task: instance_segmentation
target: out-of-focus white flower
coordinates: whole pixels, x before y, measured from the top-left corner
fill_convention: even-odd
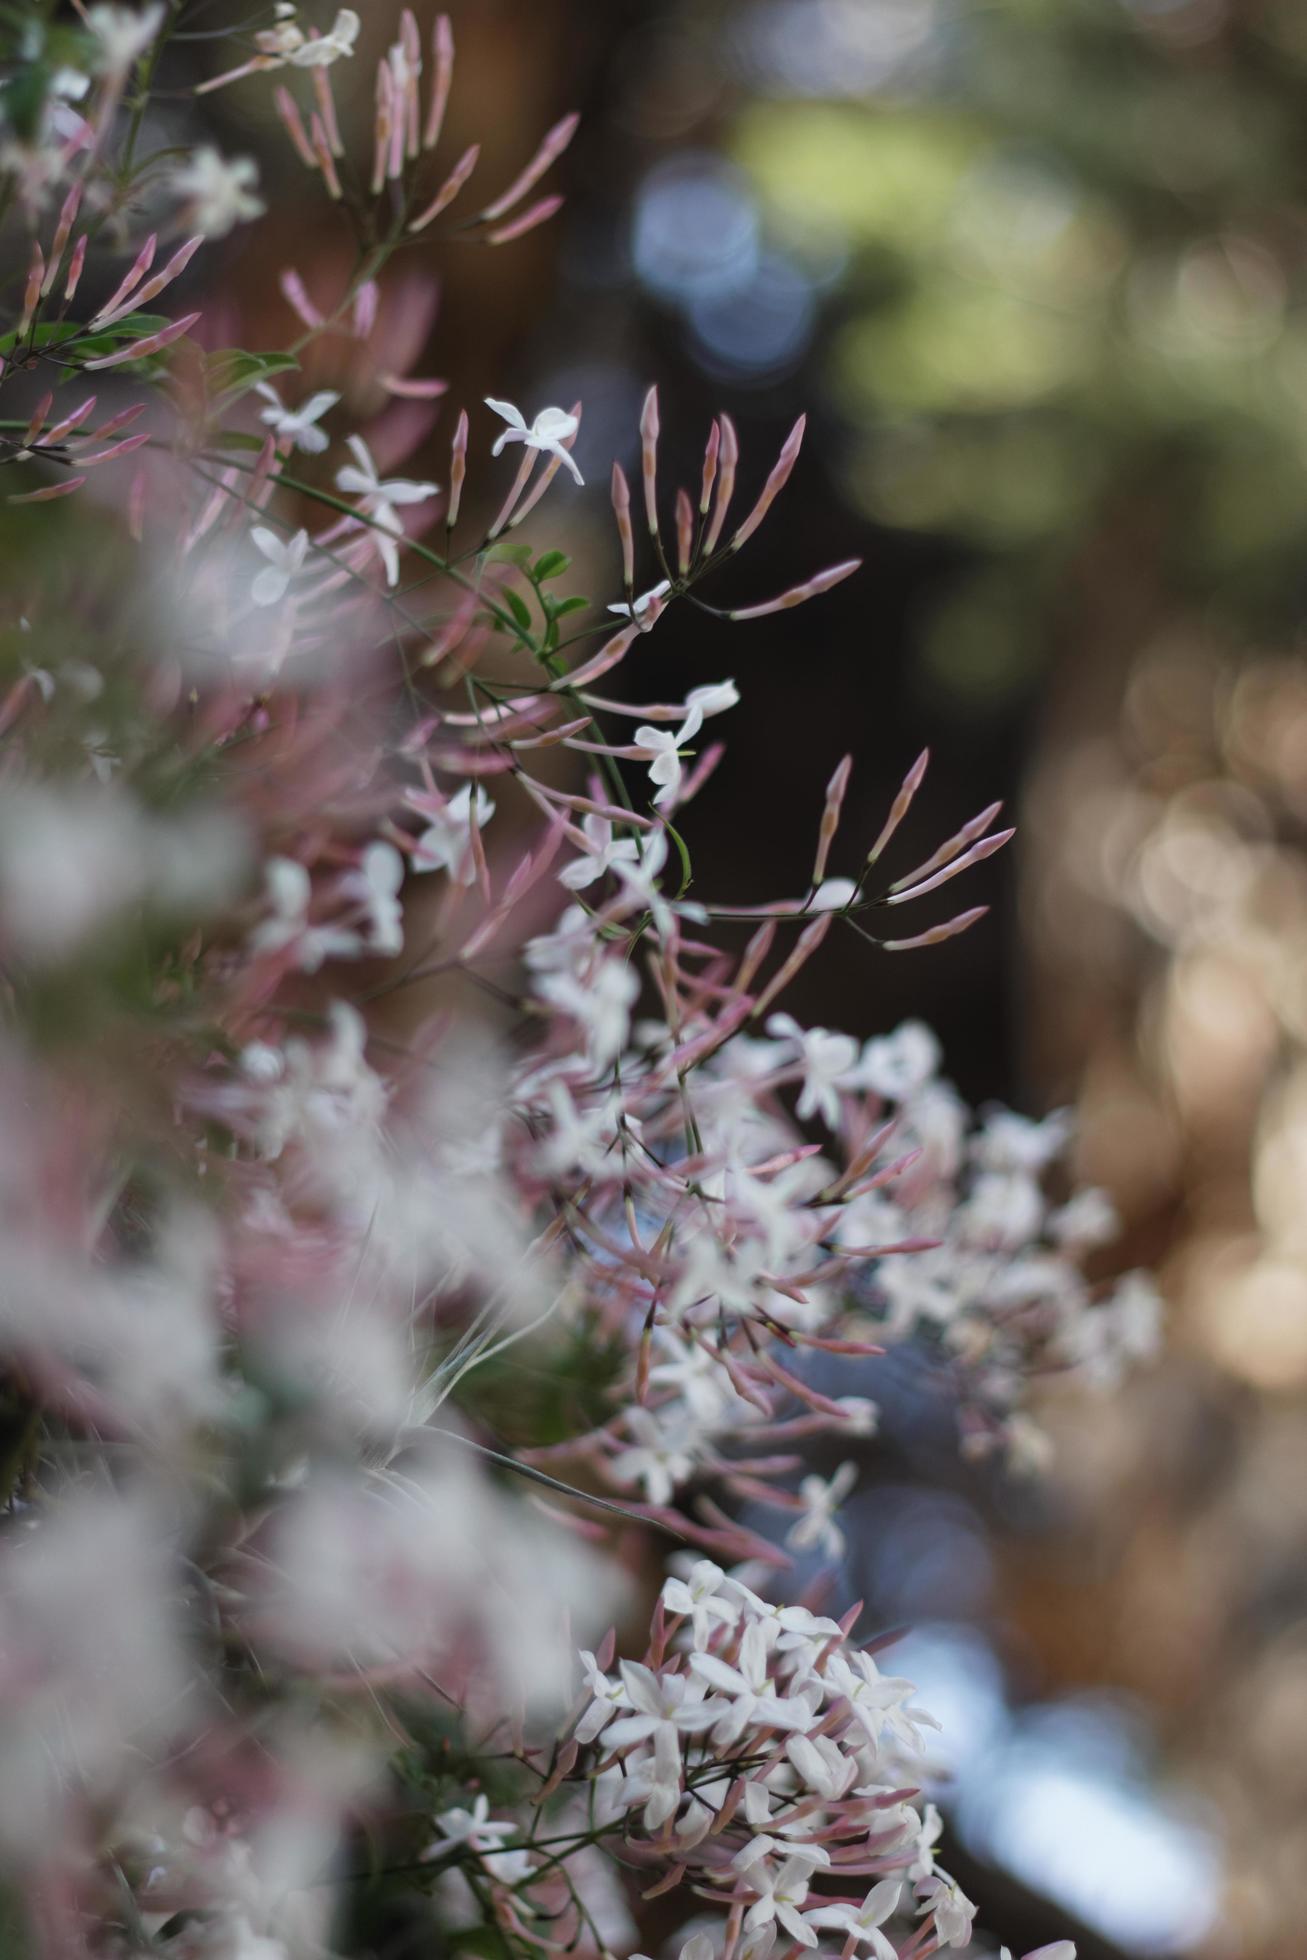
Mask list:
[[[347,881],[349,890],[360,898],[368,914],[370,951],[393,956],[403,950],[402,908],[398,896],[402,886],[405,867],[400,853],[389,843],[379,839],[365,849],[360,867]]]
[[[802,1074],[802,1086],[797,1106],[800,1121],[818,1114],[832,1131],[838,1126],[840,1112],[839,1091],[854,1087],[854,1072],[858,1057],[857,1042],[850,1036],[817,1027],[804,1029],[788,1012],[770,1015],[766,1025],[769,1035],[796,1043]]]
[[[341,58],[352,56],[361,25],[360,17],[353,9],[343,8],[338,11],[331,29],[327,34],[313,38],[306,38],[287,55],[291,65],[308,68],[326,66]]]
[[[109,74],[123,75],[157,37],[165,17],[164,0],[156,0],[138,12],[122,5],[110,4],[92,4],[86,14],[86,24],[97,41],[100,66]]]
[[[1030,1951],[1021,1960],[1077,1960],[1077,1950],[1073,1941],[1059,1940]],[[1000,1960],[1014,1960],[1010,1950],[1005,1946],[1000,1949]]]
[[[255,391],[270,405],[260,412],[260,420],[279,436],[289,439],[294,447],[306,453],[322,454],[330,444],[326,432],[316,426],[323,415],[341,399],[335,391],[314,392],[298,409],[290,410],[283,405],[275,389],[269,383],[257,383]]]
[[[933,1033],[922,1021],[910,1020],[903,1023],[890,1035],[869,1041],[863,1049],[857,1072],[859,1086],[890,1101],[901,1102],[913,1097],[935,1074],[941,1058],[940,1044]]]
[[[598,880],[617,863],[637,863],[641,850],[635,838],[629,835],[615,836],[612,821],[592,812],[583,818],[582,829],[585,840],[585,854],[567,865],[558,874],[559,882],[573,890],[583,889]]]
[[[648,1502],[663,1505],[671,1503],[677,1486],[688,1479],[695,1467],[690,1426],[683,1422],[673,1429],[651,1410],[635,1405],[626,1411],[624,1424],[635,1441],[613,1458],[608,1467],[610,1477],[621,1486],[641,1482]]]
[[[936,1935],[942,1946],[963,1947],[970,1943],[972,1924],[978,1908],[966,1898],[956,1883],[943,1874],[926,1879],[918,1888],[922,1901],[918,1908],[918,1914],[934,1913]]]
[[[845,1549],[845,1536],[835,1520],[835,1514],[856,1481],[857,1469],[853,1462],[844,1462],[829,1480],[814,1475],[803,1478],[799,1487],[799,1495],[804,1507],[803,1513],[786,1534],[786,1545],[795,1550],[820,1549],[827,1557],[838,1558]]]
[[[1100,1188],[1086,1188],[1078,1192],[1065,1204],[1050,1214],[1047,1223],[1048,1234],[1058,1245],[1087,1249],[1108,1244],[1120,1230],[1120,1217],[1108,1193]]]
[[[700,1933],[693,1936],[682,1945],[677,1960],[714,1960],[715,1950],[711,1939],[706,1933]],[[633,1954],[630,1960],[648,1960],[648,1956]]]
[[[262,216],[267,206],[252,192],[258,178],[258,166],[251,157],[224,159],[215,147],[207,145],[196,150],[186,164],[175,170],[170,181],[172,191],[186,202],[189,226],[209,239],[225,236],[235,225]]]
[[[266,527],[254,526],[249,534],[257,550],[269,561],[268,565],[257,573],[251,585],[251,597],[256,605],[266,608],[278,604],[285,595],[292,580],[302,569],[310,545],[307,530],[300,529],[288,541]]]
[[[859,1907],[836,1903],[803,1914],[806,1925],[816,1928],[832,1928],[841,1931],[850,1945],[868,1947],[877,1960],[897,1960],[897,1949],[879,1929],[897,1910],[902,1888],[900,1881],[886,1879],[873,1886]]]
[[[513,1819],[491,1819],[486,1793],[478,1793],[470,1810],[465,1807],[454,1807],[436,1815],[435,1822],[442,1835],[422,1853],[424,1860],[436,1860],[464,1845],[479,1854],[488,1870],[503,1883],[512,1884],[527,1876],[533,1868],[530,1853],[524,1850],[504,1851],[506,1842],[520,1834],[520,1827]]]
[[[732,678],[721,682],[697,686],[689,691],[686,698],[686,708],[692,715],[696,710],[704,720],[739,704],[741,698],[737,686]]]
[[[671,580],[664,579],[629,603],[621,602],[610,604],[606,610],[619,616],[637,620],[643,616],[653,604],[664,597],[671,589]]]
[[[299,967],[306,972],[316,972],[329,957],[356,957],[363,949],[362,937],[353,929],[337,926],[312,926],[307,921],[312,892],[310,874],[300,862],[277,856],[267,860],[264,868],[266,901],[271,914],[249,934],[249,949],[256,953],[273,953],[295,944]]]
[[[486,404],[510,425],[496,438],[491,454],[498,456],[508,442],[521,442],[530,448],[553,455],[567,467],[578,484],[583,484],[583,477],[569,450],[564,445],[565,439],[575,434],[579,426],[578,417],[554,405],[541,409],[530,426],[515,404],[485,397]]]
[[[483,787],[464,785],[438,812],[428,814],[428,826],[415,842],[411,855],[412,869],[419,873],[440,868],[460,883],[471,885],[476,879],[476,867],[469,840],[472,826],[482,831],[495,814],[495,804]]]
[[[826,880],[812,892],[806,902],[806,910],[810,912],[821,912],[841,910],[853,900],[858,889],[855,881],[847,878],[832,878]]]
[[[350,435],[346,443],[356,462],[342,468],[336,475],[337,489],[361,497],[360,509],[374,524],[373,538],[383,562],[388,584],[393,587],[398,581],[398,552],[394,540],[404,537],[403,525],[396,507],[420,504],[438,493],[440,487],[436,483],[399,479],[384,480],[380,478],[370,451],[360,436]]]

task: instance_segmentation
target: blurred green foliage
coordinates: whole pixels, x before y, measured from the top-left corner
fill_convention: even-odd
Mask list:
[[[845,470],[849,494],[879,525],[956,537],[973,571],[925,624],[922,646],[931,677],[978,699],[1018,687],[1047,656],[1074,564],[1111,529],[1149,557],[1148,575],[1180,605],[1203,604],[1239,636],[1285,632],[1297,621],[1300,546],[1307,524],[1307,216],[1302,197],[1307,161],[1307,7],[1192,0],[973,0],[928,6],[931,33],[910,67],[864,99],[756,98],[736,116],[731,147],[758,184],[777,232],[844,251],[847,269],[826,352],[827,386],[854,433]]]

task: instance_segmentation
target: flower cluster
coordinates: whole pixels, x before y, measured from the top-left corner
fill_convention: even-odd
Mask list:
[[[350,74],[373,24],[342,8],[319,29],[283,4],[233,33],[240,59],[194,91],[276,75],[281,123],[359,239],[354,270],[329,294],[286,265],[276,281],[301,330],[283,350],[212,346],[201,306],[155,315],[210,238],[260,215],[253,169],[205,144],[139,160],[140,107],[177,54],[188,5],[79,8],[79,26],[31,28],[27,110],[5,84],[0,166],[27,232],[0,352],[0,468],[18,479],[7,521],[35,543],[0,617],[0,953],[7,1011],[0,1051],[0,1408],[7,1517],[0,1539],[0,1916],[11,1893],[39,1955],[149,1950],[260,1960],[317,1955],[405,1887],[431,1923],[523,1957],[566,1937],[586,1953],[631,1952],[639,1887],[686,1888],[721,1934],[692,1933],[691,1960],[759,1960],[774,1942],[913,1956],[968,1940],[973,1909],[934,1860],[941,1819],[920,1793],[926,1715],[842,1623],[761,1596],[799,1553],[838,1557],[853,1466],[797,1482],[808,1435],[870,1436],[878,1409],[859,1387],[887,1343],[912,1339],[953,1381],[969,1448],[1037,1455],[1023,1385],[1052,1368],[1106,1381],[1153,1340],[1156,1302],[1138,1277],[1103,1298],[1077,1264],[1112,1228],[1102,1199],[1046,1192],[1065,1126],[965,1111],[918,1023],[869,1042],[796,1021],[782,999],[834,934],[856,958],[901,955],[966,930],[985,908],[901,929],[897,913],[982,863],[1010,837],[991,805],[914,866],[890,875],[927,768],[914,763],[874,839],[841,830],[852,757],[833,769],[802,894],[729,903],[695,889],[685,815],[719,760],[738,684],[708,675],[675,700],[649,699],[650,640],[688,599],[736,623],[812,601],[858,569],[845,560],[772,598],[724,609],[701,597],[765,522],[800,456],[801,420],[752,497],[730,417],[710,423],[697,490],[665,494],[656,389],[640,417],[638,512],[621,462],[609,480],[619,572],[598,602],[567,588],[569,557],[522,534],[554,483],[574,498],[583,405],[467,404],[426,474],[447,381],[418,371],[436,314],[432,283],[391,263],[402,245],[425,247],[476,158],[430,178],[452,79],[453,38],[440,19],[427,54],[407,8],[375,73],[370,158],[358,166],[332,73]],[[644,1658],[615,1666],[612,1639],[587,1652],[585,1703],[560,1729],[576,1637],[594,1640],[631,1594],[613,1545],[635,1523],[671,1528],[704,1554],[665,1583]],[[495,246],[557,208],[529,198],[576,128],[566,117],[469,231]],[[748,1522],[757,1505],[782,1514],[784,1546]]]

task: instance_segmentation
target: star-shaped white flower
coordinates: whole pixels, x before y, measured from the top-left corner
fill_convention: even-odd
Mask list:
[[[302,569],[309,547],[308,532],[301,528],[288,541],[266,527],[253,527],[250,536],[256,548],[269,562],[253,579],[250,595],[257,606],[268,607],[278,604],[284,596],[292,580]]]
[[[356,461],[337,472],[336,485],[343,492],[360,497],[360,511],[373,520],[373,535],[385,569],[388,584],[393,587],[398,581],[398,552],[394,540],[404,538],[403,524],[397,513],[397,507],[418,504],[439,493],[438,484],[404,479],[381,480],[370,451],[360,436],[352,435],[347,438],[347,445]]]
[[[830,1558],[839,1558],[845,1547],[845,1537],[835,1520],[835,1513],[857,1479],[856,1465],[845,1461],[829,1480],[813,1475],[802,1479],[798,1490],[804,1511],[786,1535],[786,1547],[797,1550],[821,1549]]]
[[[642,725],[635,730],[633,745],[641,759],[647,760],[650,779],[658,788],[653,800],[655,807],[662,808],[674,805],[679,795],[682,775],[681,747],[697,733],[703,722],[702,708],[691,707],[679,729],[672,731],[651,725]]]
[[[316,426],[323,415],[340,400],[339,394],[332,391],[321,391],[313,394],[299,408],[292,410],[284,406],[274,388],[269,383],[257,383],[255,391],[271,405],[260,412],[260,420],[279,436],[289,439],[293,446],[306,453],[318,455],[327,449],[329,442],[328,434]]]
[[[584,480],[574,459],[564,444],[566,439],[575,434],[579,426],[578,417],[556,406],[543,407],[529,426],[519,409],[511,403],[486,397],[485,403],[509,425],[497,438],[492,448],[492,455],[499,455],[507,443],[521,441],[530,448],[553,455],[569,469],[578,484],[582,484]]]
[[[635,838],[629,835],[615,836],[611,820],[591,812],[583,818],[582,831],[585,838],[585,854],[565,866],[558,874],[559,882],[573,890],[583,889],[598,880],[617,863],[639,863],[640,847]]]
[[[748,1726],[801,1730],[812,1727],[816,1718],[806,1702],[780,1694],[768,1676],[768,1651],[763,1626],[755,1620],[748,1626],[741,1641],[737,1666],[732,1666],[710,1653],[694,1652],[689,1659],[692,1672],[729,1698],[729,1704],[711,1732],[714,1744],[724,1747],[737,1741]]]
[[[413,846],[412,863],[415,873],[440,868],[463,884],[472,884],[476,877],[476,868],[470,842],[470,833],[474,823],[478,831],[483,830],[495,813],[495,803],[481,786],[464,785],[439,811],[429,815],[427,828]]]
[[[849,1942],[869,1947],[876,1960],[897,1960],[897,1950],[879,1929],[898,1907],[901,1891],[901,1882],[887,1879],[873,1886],[859,1906],[839,1903],[814,1909],[803,1916],[810,1927],[839,1929]]]
[[[329,34],[313,38],[306,38],[288,53],[287,58],[291,65],[302,67],[326,66],[341,58],[351,56],[361,27],[360,16],[352,9],[339,9]]]
[[[665,596],[671,590],[671,580],[663,579],[643,594],[639,595],[630,603],[621,602],[610,604],[607,608],[610,612],[623,617],[638,620],[648,611],[650,607]]]

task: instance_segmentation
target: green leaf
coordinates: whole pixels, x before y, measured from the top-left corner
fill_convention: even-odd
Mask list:
[[[554,550],[542,555],[531,570],[530,576],[538,583],[558,577],[569,568],[572,561],[564,552]]]
[[[208,356],[205,363],[205,377],[210,394],[234,398],[275,375],[298,369],[299,363],[293,355],[281,352],[253,353],[237,348],[218,350]]]
[[[508,563],[523,569],[529,567],[532,557],[532,547],[522,542],[505,540],[490,547],[485,556],[488,561]]]
[[[505,601],[515,620],[523,630],[529,632],[531,627],[531,614],[525,602],[517,592],[508,587],[503,594]]]
[[[121,344],[157,333],[172,323],[167,316],[148,314],[131,314],[92,334],[85,334],[81,323],[66,321],[41,323],[21,336],[22,345],[40,352],[76,341],[76,352],[94,359],[97,355],[115,351]],[[21,339],[16,329],[0,337],[0,353],[11,353]]]
[[[549,618],[555,621],[577,611],[586,609],[591,603],[588,598],[578,595],[558,600],[549,595],[542,595],[542,603]]]

